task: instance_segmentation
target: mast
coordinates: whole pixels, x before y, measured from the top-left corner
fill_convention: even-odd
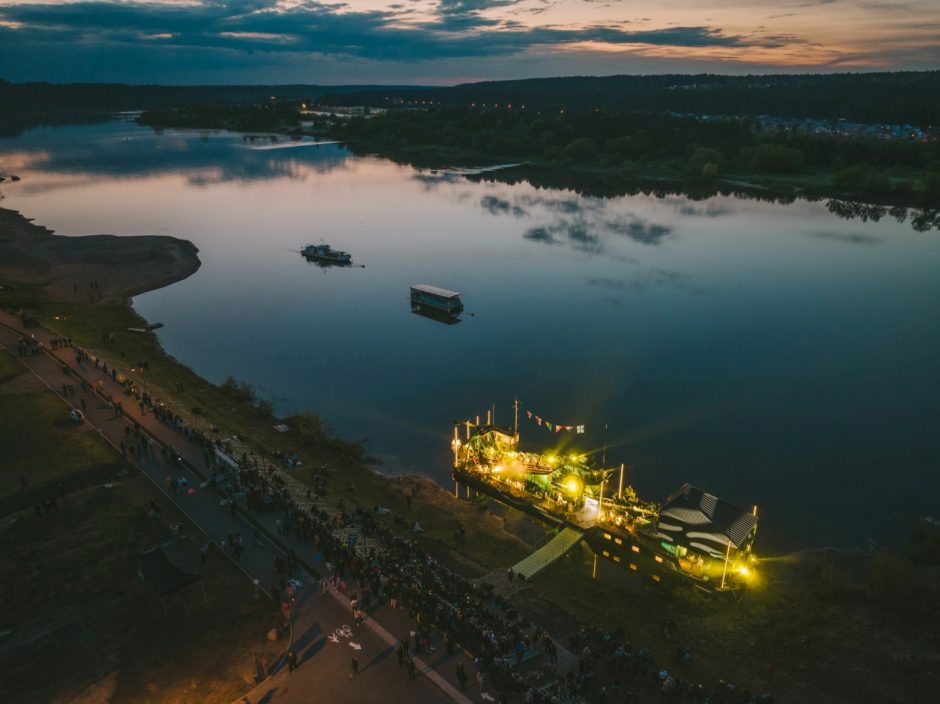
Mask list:
[[[514,398],[514,436],[517,447],[518,450],[519,434],[519,403],[518,398]]]

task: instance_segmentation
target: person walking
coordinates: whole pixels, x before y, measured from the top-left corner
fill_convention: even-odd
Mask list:
[[[354,655],[351,660],[351,671],[350,678],[356,677],[359,672],[359,664],[357,659]]]
[[[288,657],[289,673],[294,671],[298,667],[297,656],[293,650],[289,650]]]
[[[409,680],[414,680],[415,676],[416,668],[413,659],[409,657],[407,661],[407,665],[408,677]]]
[[[406,651],[403,642],[399,642],[396,652],[399,667],[403,665],[405,661]]]
[[[463,662],[460,663],[458,663],[456,670],[457,677],[462,691],[465,690],[468,678]]]

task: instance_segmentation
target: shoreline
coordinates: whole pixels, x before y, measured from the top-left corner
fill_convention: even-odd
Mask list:
[[[503,155],[499,157],[467,151],[449,151],[446,157],[439,157],[440,150],[431,145],[420,144],[408,147],[395,147],[360,138],[339,139],[354,155],[373,155],[418,169],[457,169],[481,167],[480,174],[468,173],[466,177],[510,183],[526,181],[537,187],[567,189],[596,197],[618,197],[642,193],[686,195],[698,199],[721,195],[730,195],[751,199],[790,202],[800,199],[812,202],[827,201],[850,204],[861,210],[900,208],[930,214],[934,204],[929,196],[913,198],[908,194],[882,194],[869,191],[840,188],[820,181],[822,177],[831,178],[833,174],[826,172],[788,176],[761,172],[730,172],[709,178],[693,177],[678,170],[664,167],[627,172],[613,167],[590,164],[553,163],[522,155]],[[496,169],[488,168],[492,164],[502,164],[513,161],[513,167]],[[940,220],[933,225],[940,227]]]
[[[902,634],[930,626],[919,605],[932,598],[924,579],[937,570],[878,564],[879,556],[902,561],[900,552],[863,554],[808,547],[791,555],[770,559],[760,567],[767,579],[736,608],[723,610],[690,590],[654,590],[643,586],[625,571],[608,580],[592,580],[588,554],[577,552],[513,595],[520,605],[559,634],[589,622],[607,629],[625,623],[638,642],[650,647],[667,664],[677,638],[657,632],[664,618],[677,619],[682,627],[680,646],[692,645],[697,655],[693,672],[726,677],[735,682],[763,682],[768,663],[778,663],[774,691],[795,701],[829,701],[837,686],[849,693],[864,685],[850,666],[862,662],[868,671],[876,671],[882,652],[866,646],[887,638],[896,643]],[[131,306],[129,288],[119,289],[120,275],[110,296],[91,303],[81,296],[48,301],[68,311],[71,332],[48,309],[40,314],[42,325],[97,352],[110,364],[127,371],[131,360],[146,360],[147,370],[134,373],[177,412],[222,430],[218,438],[233,437],[269,459],[279,447],[295,447],[305,462],[290,472],[307,486],[316,488],[321,464],[337,475],[327,480],[329,502],[339,499],[365,507],[380,506],[420,523],[424,532],[414,536],[431,555],[471,578],[499,579],[507,567],[531,551],[519,534],[528,527],[512,525],[520,519],[508,510],[498,516],[482,503],[460,500],[428,477],[382,475],[364,462],[364,456],[319,428],[308,432],[294,419],[287,437],[270,427],[279,420],[267,410],[210,383],[165,352],[155,335],[127,333],[126,322],[142,319]],[[17,212],[0,210],[0,229],[8,219],[36,235],[41,243],[54,235]],[[911,667],[926,667],[933,655],[917,650],[924,644],[912,638],[898,646]],[[138,294],[183,279],[182,270],[160,271],[135,287]],[[198,269],[195,246],[175,238],[156,238],[175,242],[192,272]],[[76,259],[69,276],[90,278],[89,268],[103,263]],[[456,547],[452,536],[456,526],[467,529],[466,546]],[[63,285],[42,287],[49,294],[71,290],[68,278]],[[24,264],[27,286],[42,278]],[[903,663],[892,658],[890,667],[900,679]],[[108,264],[112,274],[121,261]],[[911,687],[930,686],[926,680]],[[113,331],[108,342],[101,335]],[[94,244],[95,239],[73,238]],[[836,677],[831,667],[845,673]],[[616,602],[617,609],[603,607]]]
[[[185,279],[195,273],[201,266],[197,247],[189,241],[175,237],[160,235],[120,236],[114,235],[62,236],[24,216],[21,212],[0,207],[0,277],[12,280],[24,285],[41,287],[53,301],[68,303],[129,302],[133,296],[161,288]]]
[[[151,129],[210,130],[237,133],[259,132],[294,140],[304,137],[327,138],[347,148],[355,155],[373,155],[420,169],[451,170],[466,177],[510,182],[528,179],[534,186],[567,189],[601,197],[612,197],[663,190],[696,198],[730,194],[741,197],[788,202],[799,199],[814,201],[826,200],[849,203],[863,209],[884,208],[900,208],[930,214],[934,204],[930,194],[916,192],[887,192],[839,187],[830,182],[837,172],[830,170],[786,174],[757,171],[731,171],[711,177],[695,177],[667,162],[657,162],[641,169],[626,171],[616,167],[591,163],[550,162],[532,154],[493,155],[482,152],[421,143],[406,146],[386,144],[362,137],[347,137],[329,130],[315,130],[293,127],[275,122],[260,130],[239,122],[195,124],[141,121],[138,117],[137,124]],[[940,215],[931,219],[931,224],[940,228]]]

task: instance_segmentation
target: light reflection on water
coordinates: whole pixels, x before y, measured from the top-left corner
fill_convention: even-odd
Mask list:
[[[523,418],[523,437],[532,447],[571,443],[598,450],[608,423],[608,459],[630,465],[629,478],[644,497],[661,498],[688,480],[743,506],[761,505],[764,549],[820,544],[851,545],[898,540],[914,517],[935,512],[940,443],[934,430],[940,393],[940,320],[939,233],[914,231],[906,224],[838,219],[820,203],[775,204],[722,196],[697,202],[681,196],[593,198],[566,191],[470,180],[451,172],[421,172],[377,158],[352,157],[339,145],[254,150],[238,135],[172,131],[159,135],[124,123],[34,130],[0,143],[0,168],[24,177],[19,184],[3,184],[4,203],[64,234],[173,234],[195,242],[204,265],[191,279],[136,298],[135,305],[148,319],[166,323],[159,336],[169,352],[216,383],[229,374],[257,385],[281,410],[314,409],[350,438],[366,437],[389,471],[420,471],[447,482],[449,422],[497,404],[497,420],[509,421],[513,394],[529,409],[557,423],[587,425],[587,435],[551,434]],[[407,289],[417,282],[461,290],[467,311],[460,325],[447,326],[411,313]],[[296,251],[320,238],[351,253],[366,268],[322,268],[306,262]]]

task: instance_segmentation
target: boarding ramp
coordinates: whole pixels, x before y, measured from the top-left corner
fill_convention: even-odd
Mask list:
[[[530,580],[543,570],[562,557],[584,537],[583,531],[571,526],[565,526],[557,535],[544,545],[512,567],[513,572],[526,580]]]

